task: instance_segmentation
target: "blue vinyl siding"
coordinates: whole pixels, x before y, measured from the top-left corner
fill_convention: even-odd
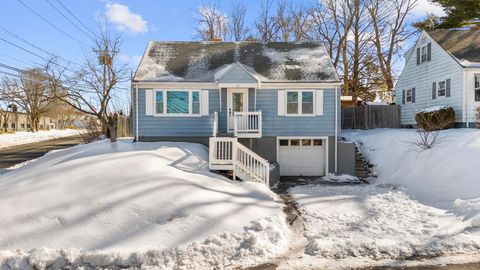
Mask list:
[[[333,136],[335,133],[335,91],[332,89],[324,90],[323,115],[319,116],[298,117],[296,116],[278,116],[278,90],[272,90],[258,89],[257,93],[256,110],[262,110],[263,118],[263,136]],[[209,116],[195,117],[157,117],[145,115],[145,93],[144,89],[139,89],[139,136],[164,136],[207,137],[211,136],[213,128],[213,115],[216,110],[219,115],[219,132],[224,134],[227,130],[227,89],[223,89],[221,94],[222,102],[221,101],[222,110],[220,111],[219,91],[217,89],[209,90]],[[254,112],[255,98],[255,89],[249,89],[249,110]],[[338,109],[340,110],[339,100],[337,100],[338,104]],[[134,128],[135,126],[135,116],[134,118]],[[338,116],[340,120],[340,111]]]
[[[211,136],[213,129],[213,120],[214,112],[219,110],[219,101],[218,90],[209,90],[209,116],[181,117],[163,117],[147,116],[145,112],[145,89],[139,89],[139,109],[138,107],[139,115],[139,137],[160,136],[182,136],[186,137]],[[134,128],[135,126],[135,116],[134,118]]]
[[[257,81],[252,75],[248,73],[241,67],[237,65],[224,76],[219,82],[220,83],[257,83]]]
[[[263,118],[263,136],[332,136],[335,132],[335,92],[333,89],[329,90],[324,90],[323,115],[321,116],[311,116],[306,117],[302,116],[278,116],[278,90],[265,90],[259,89],[257,92],[257,110],[262,110]]]

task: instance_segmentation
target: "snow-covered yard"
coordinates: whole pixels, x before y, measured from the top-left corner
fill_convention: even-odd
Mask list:
[[[429,263],[464,262],[480,259],[480,229],[479,225],[480,199],[480,165],[480,131],[464,129],[447,130],[441,133],[444,142],[425,152],[414,149],[409,143],[415,136],[415,130],[386,130],[386,129],[343,133],[349,140],[356,141],[361,150],[373,164],[378,177],[372,184],[336,186],[322,185],[310,185],[294,187],[289,191],[296,199],[300,206],[305,224],[305,235],[308,241],[305,253],[299,261],[288,263],[286,268],[300,268],[311,265],[321,266],[326,268],[345,267],[357,267],[373,265],[406,265],[425,264],[419,259],[438,257]]]
[[[47,140],[63,137],[76,135],[80,134],[78,130],[70,129],[63,130],[57,130],[39,131],[34,133],[30,132],[18,132],[14,133],[0,134],[0,149],[14,146],[19,145],[37,142]]]
[[[41,268],[51,265],[55,268],[65,266],[110,267],[139,266],[160,268],[205,269],[252,265],[273,257],[284,251],[288,244],[289,232],[281,206],[276,200],[276,195],[262,184],[246,182],[233,182],[208,170],[207,149],[199,144],[175,143],[134,143],[121,140],[113,144],[103,141],[52,152],[34,162],[0,176],[0,250],[0,265],[16,268],[26,268],[28,264]]]

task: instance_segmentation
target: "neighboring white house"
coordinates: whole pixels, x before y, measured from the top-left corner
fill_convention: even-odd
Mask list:
[[[402,126],[412,126],[416,124],[415,117],[416,113],[429,107],[441,105],[451,106],[455,110],[457,127],[474,126],[476,106],[480,106],[480,30],[445,30],[423,31],[416,43],[405,55],[406,63],[403,71],[395,87],[397,104],[401,104],[401,119]]]

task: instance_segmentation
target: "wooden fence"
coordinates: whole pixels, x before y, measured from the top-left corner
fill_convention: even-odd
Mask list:
[[[342,129],[363,129],[386,128],[400,128],[401,124],[400,105],[366,105],[364,106],[355,107],[347,108],[342,108],[341,123]]]
[[[117,124],[117,137],[129,137],[133,136],[132,133],[132,118],[128,116],[119,115],[118,117]]]

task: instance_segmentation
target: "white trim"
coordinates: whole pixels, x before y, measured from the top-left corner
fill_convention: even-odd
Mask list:
[[[134,141],[138,142],[139,137],[139,133],[138,128],[139,128],[139,124],[138,119],[139,121],[138,112],[139,112],[138,105],[138,100],[139,102],[138,95],[138,86],[135,86],[136,96],[136,102],[135,100],[136,106],[136,116],[135,114],[136,118],[136,133],[135,131],[136,140]]]
[[[329,162],[329,137],[327,136],[277,136],[276,143],[276,157],[277,163],[279,160],[279,146],[280,140],[284,140],[299,139],[299,140],[306,139],[312,139],[312,140],[316,139],[320,139],[325,141],[325,174],[326,176],[329,172],[329,166],[328,168]]]
[[[256,83],[219,83],[217,87],[224,88],[257,88],[260,86]]]
[[[315,83],[313,82],[309,83],[299,82],[281,82],[277,83],[273,82],[261,82],[261,87],[259,87],[259,89],[264,90],[274,90],[283,89],[287,90],[292,89],[306,90],[309,89],[314,90],[318,89],[327,90],[334,90],[336,86],[337,87],[342,85],[342,83],[341,82],[335,83],[334,82],[330,83],[323,83],[319,82]]]
[[[134,82],[133,84],[137,85],[140,88],[145,88],[166,89],[164,90],[171,89],[190,89],[194,90],[199,89],[216,89],[218,88],[218,84],[214,82]]]
[[[332,90],[336,87],[341,86],[342,82],[277,82],[271,81],[261,82],[261,81],[256,84],[237,84],[243,86],[241,87],[253,88],[253,87],[264,90],[292,89],[317,89]],[[155,82],[140,81],[132,83],[139,88],[146,88],[179,89],[208,89],[227,88],[232,86],[224,87],[215,82]]]
[[[315,111],[316,113],[316,90],[314,89],[305,89],[299,90],[301,89],[297,90],[285,90],[285,100],[284,104],[285,108],[285,116],[288,117],[309,117],[316,116]],[[298,99],[297,97],[298,107],[298,112],[295,114],[289,114],[288,111],[288,94],[289,92],[298,93]],[[312,94],[312,113],[310,114],[306,114],[302,113],[303,96],[302,96],[304,92],[311,92]]]
[[[227,133],[234,133],[234,129],[233,125],[231,128],[230,123],[230,117],[234,119],[234,113],[232,110],[232,114],[231,117],[229,114],[229,110],[232,105],[232,95],[230,94],[237,93],[243,93],[244,95],[243,108],[244,112],[248,112],[249,110],[249,93],[248,88],[235,88],[231,89],[227,89],[227,112],[226,110],[227,118]]]
[[[339,104],[338,95],[338,89],[336,86],[335,91],[335,140],[335,148],[334,159],[335,157],[334,163],[335,161],[334,168],[334,173],[337,174],[338,172],[338,102]],[[327,152],[328,150],[328,143],[327,145]],[[327,168],[327,173],[328,171],[328,166]]]
[[[153,89],[153,116],[156,117],[202,117],[202,89]],[[189,114],[177,114],[167,113],[168,108],[167,99],[167,92],[188,92],[188,102],[189,102],[188,106]],[[199,102],[200,106],[199,110],[199,114],[192,114],[192,106],[193,102],[192,95],[193,92],[199,92]],[[156,108],[157,104],[156,103],[156,92],[163,92],[163,113],[159,114]]]

